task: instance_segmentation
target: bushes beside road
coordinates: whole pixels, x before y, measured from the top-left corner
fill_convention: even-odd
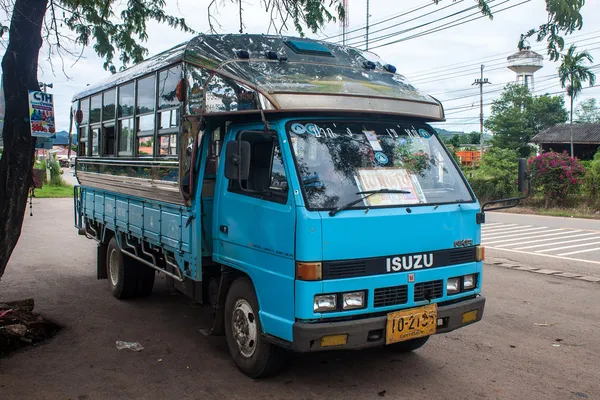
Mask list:
[[[528,163],[530,171],[532,196],[524,203],[529,206],[549,208],[553,206],[586,210],[590,213],[594,213],[600,209],[600,150],[591,161],[583,162],[564,153],[548,152],[528,159]],[[517,196],[518,155],[516,151],[508,149],[493,148],[484,154],[480,166],[475,170],[465,169],[465,173],[470,184],[480,201]]]

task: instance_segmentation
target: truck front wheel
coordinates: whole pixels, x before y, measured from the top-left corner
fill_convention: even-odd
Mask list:
[[[284,350],[267,342],[263,337],[263,333],[258,313],[259,309],[253,286],[247,278],[239,278],[233,282],[227,295],[225,307],[225,333],[229,351],[238,368],[248,376],[255,379],[271,376],[283,369],[285,354]]]

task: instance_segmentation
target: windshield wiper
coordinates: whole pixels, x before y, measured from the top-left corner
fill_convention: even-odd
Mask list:
[[[389,194],[411,194],[412,192],[404,190],[392,189],[382,188],[382,189],[366,191],[357,192],[356,195],[365,195],[365,196],[341,206],[334,209],[329,212],[329,215],[333,217],[339,212],[345,210],[375,194],[382,194],[380,193]]]

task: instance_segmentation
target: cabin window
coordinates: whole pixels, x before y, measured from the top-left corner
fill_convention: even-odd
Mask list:
[[[179,106],[180,103],[176,96],[176,89],[178,84],[181,79],[181,66],[179,65],[163,71],[159,72],[159,109],[165,109]]]
[[[171,134],[169,135],[159,135],[160,143],[160,151],[159,156],[177,156],[177,134]]]
[[[87,149],[88,143],[88,130],[87,125],[83,127],[79,128],[79,147],[77,153],[77,155],[81,157],[85,157],[88,153]]]
[[[156,99],[155,94],[155,74],[144,78],[137,81],[137,114],[144,114],[149,113],[154,111]]]
[[[94,126],[92,127],[91,128],[91,155],[94,156],[98,156],[99,154],[99,148],[100,130],[100,126]]]
[[[205,83],[211,74],[206,70],[186,63],[187,108],[187,114],[194,115],[203,113],[204,97],[204,93],[203,89]]]
[[[102,96],[100,95],[96,95],[91,98],[90,122],[91,123],[97,123],[101,121]]]
[[[118,102],[119,118],[124,117],[132,117],[134,113],[135,101],[134,83],[132,81],[131,83],[124,85],[119,88],[119,97]]]
[[[115,127],[114,123],[108,123],[103,125],[103,135],[102,139],[103,147],[103,155],[108,156],[115,156],[116,139],[115,132]]]
[[[282,156],[277,137],[259,132],[243,132],[240,134],[241,140],[250,142],[251,151],[249,175],[247,180],[241,182],[244,189],[250,190],[250,193],[241,189],[238,182],[233,180],[229,181],[229,191],[261,198],[265,200],[283,204],[287,203],[288,195],[288,184]]]
[[[103,105],[102,118],[103,122],[112,121],[115,117],[115,110],[116,90],[113,89],[108,91],[103,94]]]
[[[82,126],[87,125],[89,121],[89,112],[90,100],[91,99],[87,98],[80,101],[80,109],[82,112],[82,120],[80,124],[78,125]]]
[[[138,122],[137,143],[138,141],[137,155],[143,157],[150,157],[154,154],[153,150],[154,140],[154,114],[142,116],[137,118]]]
[[[89,152],[89,147],[88,128],[89,116],[90,98],[80,100],[80,109],[82,113],[82,120],[79,124],[78,135],[79,145],[77,154],[81,157],[87,156]]]
[[[133,118],[124,118],[119,121],[119,145],[118,156],[133,156],[133,145],[134,133]]]

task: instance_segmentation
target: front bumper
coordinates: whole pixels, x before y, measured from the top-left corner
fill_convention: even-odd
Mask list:
[[[387,323],[387,315],[351,321],[333,322],[305,323],[297,322],[293,325],[293,341],[292,350],[299,352],[306,352],[343,349],[360,349],[385,345],[385,331]],[[438,319],[444,318],[444,325],[437,328],[436,334],[449,332],[481,320],[484,311],[485,297],[479,296],[472,299],[453,304],[438,307]],[[328,347],[321,347],[322,336],[348,334],[346,344]],[[477,309],[477,320],[462,324],[463,313]]]

